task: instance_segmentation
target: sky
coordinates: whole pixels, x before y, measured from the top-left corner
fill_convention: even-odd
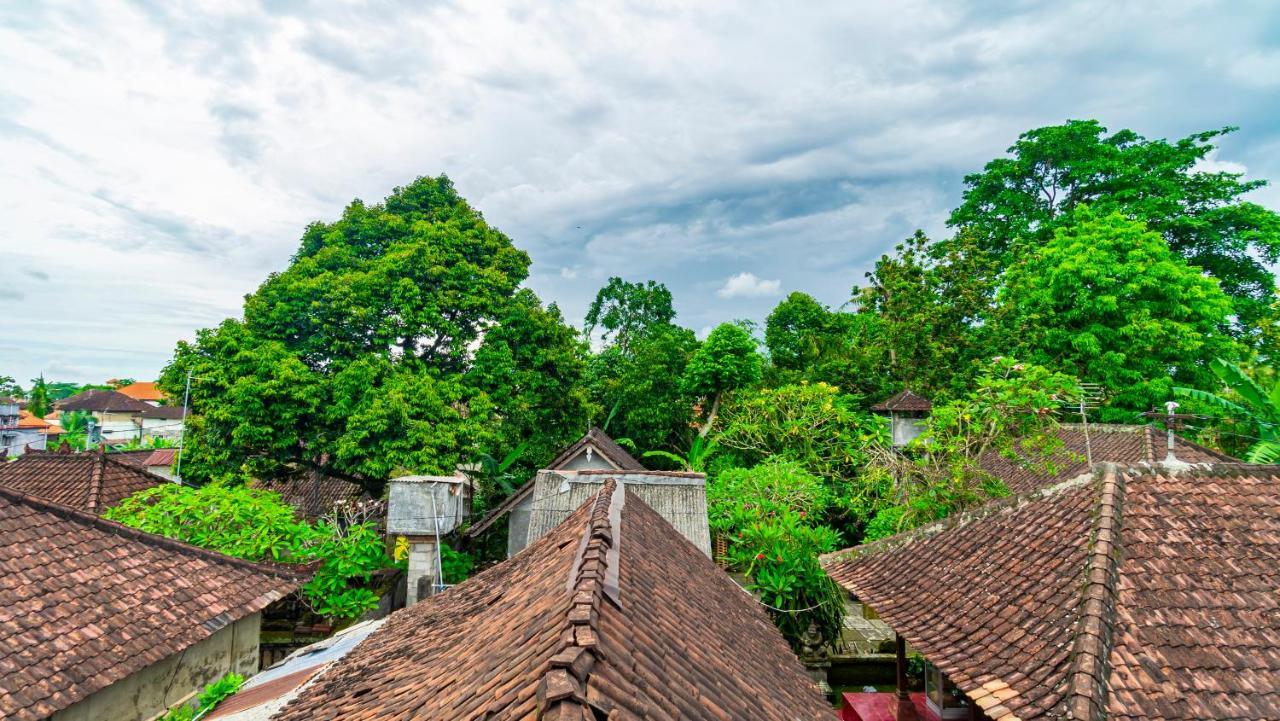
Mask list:
[[[919,228],[939,237],[969,174],[1001,154],[1027,129],[1086,117],[1153,137],[1176,137],[1228,125],[1239,126],[1209,161],[1215,167],[1280,181],[1280,9],[1268,2],[715,2],[304,2],[0,2],[0,375],[88,382],[121,377],[154,378],[179,341],[240,312],[243,296],[287,264],[307,223],[335,219],[354,197],[373,203],[418,176],[447,173],[465,198],[534,259],[527,284],[579,326],[590,300],[610,276],[664,282],[674,293],[679,323],[703,332],[726,319],[762,319],[787,292],[802,290],[833,306],[844,303],[878,257]],[[1280,209],[1280,188],[1268,187],[1250,199]]]

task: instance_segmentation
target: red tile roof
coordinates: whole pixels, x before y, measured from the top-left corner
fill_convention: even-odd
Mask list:
[[[1086,454],[1085,427],[1081,424],[1063,424],[1054,432],[1064,445],[1051,459],[1057,474],[1052,475],[1015,463],[992,450],[981,459],[982,468],[1004,481],[1013,493],[1021,493],[1088,473],[1090,469]],[[1123,464],[1152,463],[1163,462],[1167,453],[1167,437],[1165,432],[1150,425],[1127,425],[1089,424],[1088,437],[1094,463],[1106,462]],[[1183,462],[1197,463],[1240,462],[1237,459],[1175,436],[1175,457]]]
[[[929,412],[932,408],[931,402],[927,399],[914,393],[908,389],[904,390],[881,402],[871,407],[871,411],[884,412],[896,411],[911,412]]]
[[[80,410],[91,411],[124,413],[141,412],[153,407],[148,404],[112,390],[90,389],[55,402],[55,407],[61,412]]]
[[[96,452],[72,454],[45,452],[29,452],[11,462],[0,464],[0,486],[93,513],[99,513],[115,505],[133,493],[171,481],[116,459],[115,455]]]
[[[942,523],[823,558],[828,572],[941,670],[993,719],[1280,719],[1280,517],[1280,466],[1200,465],[1178,472],[1146,464],[1134,467],[1108,466],[1093,475],[992,503]]]
[[[177,455],[178,449],[174,448],[163,448],[154,450],[142,460],[142,467],[165,466],[173,466]]]
[[[303,517],[313,520],[329,513],[340,503],[356,503],[373,500],[361,486],[338,478],[326,477],[317,482],[309,478],[295,478],[271,481],[255,480],[250,483],[255,487],[276,492]]]
[[[71,508],[0,487],[0,649],[0,718],[16,721],[42,720],[123,678],[191,646],[298,588],[301,578],[289,569],[247,562],[132,529]]]
[[[165,394],[159,390],[155,382],[140,381],[115,389],[120,393],[140,401],[161,401],[166,398]]]
[[[513,720],[664,719],[832,719],[835,715],[757,603],[635,495],[610,481],[560,527],[514,557],[441,594],[392,615],[381,628],[299,694],[275,719],[345,720],[405,718]]]
[[[35,428],[46,429],[53,425],[42,419],[35,416],[27,410],[20,410],[17,427],[22,428]]]

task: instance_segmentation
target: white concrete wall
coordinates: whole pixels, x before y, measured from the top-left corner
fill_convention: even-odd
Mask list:
[[[50,721],[148,721],[161,715],[170,708],[192,699],[208,684],[233,671],[249,677],[258,671],[259,655],[260,614],[253,614],[220,630],[205,640],[129,676],[54,714]]]

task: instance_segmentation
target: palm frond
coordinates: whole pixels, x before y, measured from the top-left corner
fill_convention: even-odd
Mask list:
[[[1240,420],[1256,420],[1256,415],[1252,410],[1208,392],[1198,389],[1176,386],[1172,389],[1176,396],[1200,401]]]
[[[1250,463],[1270,464],[1275,463],[1280,459],[1280,441],[1260,441],[1250,448],[1246,455],[1245,460]]]
[[[1222,359],[1216,359],[1209,364],[1215,374],[1229,387],[1237,393],[1252,407],[1253,415],[1256,420],[1274,421],[1280,415],[1266,392],[1242,370],[1237,366]]]

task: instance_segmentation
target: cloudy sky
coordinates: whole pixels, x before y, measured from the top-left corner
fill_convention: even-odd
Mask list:
[[[448,173],[465,196],[534,258],[529,285],[578,323],[596,289],[611,275],[663,281],[675,294],[681,323],[700,330],[730,318],[762,318],[784,293],[800,289],[839,305],[877,257],[918,227],[937,235],[961,191],[961,177],[999,154],[1024,130],[1073,118],[1095,118],[1157,138],[1238,124],[1213,163],[1258,177],[1280,179],[1280,12],[1269,2],[756,2],[309,3],[304,1],[104,2],[0,2],[0,374],[93,382],[116,376],[153,378],[178,340],[233,314],[268,272],[284,268],[306,222],[334,218],[353,197],[373,201],[418,175]],[[1268,188],[1254,199],[1280,208],[1280,189]]]

